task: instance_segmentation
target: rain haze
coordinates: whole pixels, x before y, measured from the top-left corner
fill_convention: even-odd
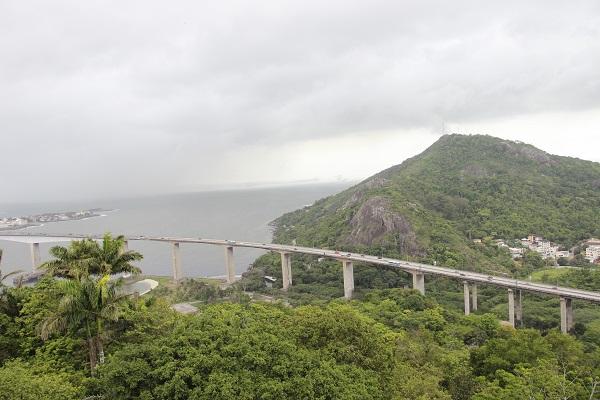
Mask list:
[[[87,199],[300,183],[360,180],[423,150],[444,133],[482,133],[528,142],[552,153],[600,161],[600,3],[596,1],[523,1],[483,2],[477,1],[259,2],[237,1],[205,2],[108,1],[84,2],[0,1],[0,182],[3,202]]]

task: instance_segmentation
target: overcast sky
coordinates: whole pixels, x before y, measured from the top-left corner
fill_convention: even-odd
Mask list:
[[[56,1],[0,0],[0,202],[124,196],[290,182],[359,180],[425,149],[445,132],[483,133],[529,142],[549,152],[600,161],[600,1],[586,1],[336,1]]]

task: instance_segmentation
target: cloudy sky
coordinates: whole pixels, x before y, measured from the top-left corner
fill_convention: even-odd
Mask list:
[[[0,0],[0,201],[27,201],[120,196],[296,182],[358,180],[422,151],[445,132],[483,133],[529,142],[549,152],[600,161],[600,1],[585,1],[347,1],[93,1],[58,1]]]

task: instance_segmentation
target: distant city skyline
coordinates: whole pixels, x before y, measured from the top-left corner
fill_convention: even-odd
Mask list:
[[[444,133],[485,134],[526,142],[550,153],[600,161],[600,3],[593,1],[510,1],[491,3],[460,1],[391,2],[387,1],[271,2],[224,1],[217,3],[182,1],[174,8],[155,1],[82,3],[8,0],[0,3],[0,128],[0,202],[45,201],[115,197],[312,182],[358,181],[423,151]]]

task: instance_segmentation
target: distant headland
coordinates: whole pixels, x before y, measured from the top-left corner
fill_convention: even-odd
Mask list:
[[[114,211],[109,209],[95,208],[85,210],[75,211],[53,212],[26,216],[10,217],[0,218],[0,231],[23,229],[36,226],[40,226],[46,223],[60,222],[85,219],[103,216],[102,212],[107,212]]]

